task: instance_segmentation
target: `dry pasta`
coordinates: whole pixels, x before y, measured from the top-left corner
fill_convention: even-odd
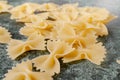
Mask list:
[[[78,60],[85,59],[86,59],[92,62],[93,63],[98,64],[96,65],[100,65],[100,64],[103,60],[105,58],[106,50],[104,47],[103,45],[102,47],[102,43],[96,43],[98,44],[91,45],[86,48],[79,48],[75,50],[69,54],[63,57],[63,62],[66,63]],[[99,55],[98,53],[99,51]]]
[[[34,33],[37,33],[45,37],[48,37],[50,33],[52,26],[52,24],[50,22],[46,21],[39,21],[39,22],[32,24],[34,23],[26,23],[26,27],[25,25],[24,27],[20,29],[20,32],[22,35],[29,36]]]
[[[62,41],[49,41],[47,44],[47,49],[49,50],[50,54],[49,55],[45,55],[38,57],[34,59],[33,60],[34,65],[35,63],[35,67],[38,67],[36,68],[46,72],[52,74],[50,75],[54,75],[56,72],[57,74],[60,73],[60,64],[58,60],[60,58],[64,56],[65,55],[66,55],[74,50],[75,49],[71,47],[73,46],[66,44],[68,43],[66,43]]]
[[[27,3],[23,4],[12,9],[10,12],[12,14],[11,19],[22,20],[20,19],[29,18],[27,17],[34,13],[35,9],[36,11],[38,7],[39,8],[40,5],[35,3]],[[27,21],[26,20],[26,22],[27,22]]]
[[[18,40],[12,39],[8,45],[8,55],[13,59],[17,58],[19,56],[25,52],[31,50],[45,50],[45,44],[44,37],[39,35],[36,33],[33,34],[25,41]]]
[[[27,62],[23,62],[21,63],[16,65],[16,67],[13,67],[11,71],[10,69],[6,75],[5,73],[5,78],[2,80],[45,80],[43,79],[48,80],[53,80],[51,76],[47,73],[43,72],[33,72],[32,69],[32,65],[31,61],[25,61]]]
[[[11,36],[9,32],[7,32],[9,31],[4,28],[0,26],[0,43],[7,43],[11,40]]]
[[[49,54],[45,55],[42,55],[33,59],[33,60],[25,62],[18,64],[9,71],[8,72],[5,76],[6,76],[4,80],[23,80],[21,79],[30,80],[52,80],[52,76],[56,73],[60,73],[60,64],[59,59],[62,58],[63,62],[63,63],[67,63],[79,60],[86,59],[90,61],[95,64],[100,65],[103,60],[104,60],[106,52],[105,48],[101,42],[98,42],[97,38],[100,36],[104,36],[108,35],[108,30],[106,24],[112,20],[116,18],[116,16],[112,15],[109,11],[104,8],[94,7],[78,7],[78,4],[69,4],[59,5],[52,3],[36,4],[38,3],[26,3],[22,4],[11,9],[8,9],[12,6],[8,5],[6,1],[0,1],[0,13],[9,11],[11,14],[11,19],[15,19],[18,22],[24,22],[25,26],[20,29],[19,33],[27,37],[26,41],[21,40],[11,39],[11,36],[9,32],[5,29],[1,27],[0,28],[0,43],[8,43],[8,48],[7,50],[9,55],[11,59],[15,59],[21,55],[25,52],[31,50],[48,50]],[[33,72],[32,69],[32,63],[36,64],[34,66],[38,69],[40,69],[40,72]]]

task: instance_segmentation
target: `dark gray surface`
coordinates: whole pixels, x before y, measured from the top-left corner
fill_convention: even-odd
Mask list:
[[[118,19],[117,19],[113,21],[107,25],[109,30],[109,34],[107,37],[103,37],[99,39],[104,42],[104,44],[106,47],[107,48],[107,52],[105,60],[100,66],[93,64],[90,62],[86,60],[78,61],[73,63],[67,64],[62,64],[61,68],[61,72],[60,74],[55,76],[55,80],[120,80],[120,65],[116,63],[116,59],[120,59],[120,17],[119,19],[120,11],[120,0],[7,0],[11,3],[9,4],[16,5],[21,4],[25,2],[36,2],[40,3],[49,2],[53,2],[58,4],[69,3],[73,3],[79,2],[80,6],[93,6],[104,7],[106,8],[114,14],[118,16]],[[11,14],[3,13],[1,14],[0,15],[0,25],[4,26],[6,28],[11,32],[13,36],[12,37],[16,39],[24,39],[26,38],[18,34],[19,29],[24,25],[21,23],[17,23],[14,21],[9,19],[10,15]],[[2,44],[0,44],[0,80],[2,80],[3,76],[7,71],[9,69],[18,62],[21,62],[17,60],[13,61],[12,60],[8,58],[7,53],[5,49],[6,49],[6,45]],[[26,53],[30,53],[28,56],[21,60],[26,60],[27,58],[31,59],[39,55],[44,52],[38,51],[31,51]]]

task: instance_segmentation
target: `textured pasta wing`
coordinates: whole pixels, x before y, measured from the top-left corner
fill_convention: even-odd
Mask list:
[[[11,40],[11,36],[9,32],[7,32],[9,31],[4,28],[0,26],[0,43],[7,43]]]

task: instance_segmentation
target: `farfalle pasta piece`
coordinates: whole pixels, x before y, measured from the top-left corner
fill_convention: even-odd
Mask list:
[[[34,13],[34,11],[38,9],[40,6],[39,4],[35,3],[25,3],[23,4],[18,6],[14,8],[10,11],[12,15],[11,14],[11,19],[15,19],[18,20],[22,19],[27,18]]]
[[[19,56],[25,52],[31,50],[45,50],[45,44],[44,37],[40,35],[39,35],[36,33],[32,34],[26,41],[17,40],[13,39],[9,42],[8,47],[8,55],[13,59],[17,58]]]
[[[59,8],[57,8],[59,9],[55,11],[51,11],[51,16],[58,21],[65,22],[69,22],[74,20],[78,17],[79,11],[77,8],[78,7],[72,4],[70,5],[71,4],[67,4],[65,5],[64,5]]]
[[[11,40],[11,36],[9,32],[7,32],[9,31],[4,28],[0,26],[0,43],[7,43]]]
[[[47,73],[43,72],[33,72],[32,69],[32,65],[31,61],[26,61],[28,62],[23,62],[19,64],[17,64],[15,68],[14,66],[11,71],[10,69],[6,75],[5,73],[5,78],[2,80],[53,80],[51,76]]]
[[[1,1],[0,2],[0,13],[3,12],[9,12],[9,9],[13,7],[12,6],[7,4],[7,1],[3,1],[5,0]]]
[[[84,48],[79,48],[75,50],[69,54],[63,57],[63,62],[66,63],[78,60],[85,59],[86,59],[92,62],[93,63],[98,64],[96,65],[100,65],[100,64],[103,60],[104,57],[105,59],[106,49],[105,50],[104,46],[102,46],[102,43],[99,43],[91,45],[86,48],[82,49]]]
[[[85,20],[89,22],[92,22],[90,21],[95,22],[100,22],[98,21],[103,22],[108,21],[106,22],[112,21],[110,20],[115,18],[115,16],[111,15],[109,11],[104,8],[94,7],[87,7],[81,8],[83,7],[79,8],[79,10],[81,15],[82,16],[78,18],[81,20]]]
[[[73,46],[67,44],[66,42],[62,41],[48,41],[47,46],[47,48],[50,53],[49,55],[44,55],[36,58],[32,60],[35,65],[35,68],[36,66],[38,70],[39,69],[48,73],[52,75],[54,75],[56,72],[58,74],[60,71],[60,64],[58,60],[60,58],[66,55],[74,50],[75,49],[71,47]]]
[[[87,28],[89,31],[89,29],[93,31],[95,31],[97,36],[104,36],[108,35],[108,30],[105,24],[104,24],[100,22],[92,24],[90,23],[85,23],[86,28],[85,26],[83,31],[86,30],[87,32]],[[78,29],[78,31],[79,31],[79,30]]]
[[[53,26],[50,22],[44,21],[39,21],[41,22],[33,23],[27,23],[26,26],[20,29],[20,34],[27,36],[29,36],[34,33],[37,33],[45,37],[48,37],[51,31],[52,26]]]
[[[61,31],[60,29],[58,33],[58,38],[69,43],[74,45],[75,43],[76,45],[76,41],[78,45],[81,45],[81,47],[85,47],[85,46],[93,44],[97,42],[96,38],[98,37],[94,34],[96,33],[90,30],[86,30],[82,31],[78,34],[77,35],[74,29],[75,28],[70,27],[69,25],[65,25],[62,29],[61,27]]]
[[[77,21],[70,24],[73,26],[77,33],[81,32],[82,31],[90,30],[95,32],[97,36],[104,36],[108,35],[108,30],[106,26],[106,25],[101,22],[97,22],[93,23],[86,22],[82,21],[84,22],[80,21],[82,22],[78,21],[77,23]]]

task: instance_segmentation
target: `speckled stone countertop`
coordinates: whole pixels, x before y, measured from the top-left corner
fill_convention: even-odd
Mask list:
[[[102,41],[107,49],[107,53],[103,63],[100,65],[99,66],[92,63],[87,60],[77,61],[72,63],[66,64],[62,64],[62,61],[61,64],[61,72],[59,75],[55,75],[54,78],[54,80],[120,80],[120,64],[116,63],[116,59],[120,59],[120,17],[119,19],[120,13],[120,0],[8,0],[10,4],[14,5],[15,6],[21,4],[25,2],[35,2],[39,3],[52,2],[59,4],[70,3],[79,3],[79,6],[95,6],[107,8],[110,12],[118,16],[118,19],[115,20],[108,24],[107,26],[109,30],[109,34],[108,36],[99,38],[100,41]],[[7,53],[5,49],[6,49],[6,45],[4,44],[0,44],[0,80],[2,80],[4,76],[5,72],[6,74],[8,69],[9,69],[17,63],[23,60],[31,59],[35,57],[43,54],[45,52],[37,51],[30,51],[25,53],[31,53],[29,54],[20,60],[14,60],[14,61],[8,58]],[[9,20],[10,14],[6,13],[1,13],[0,16],[0,25],[3,26],[9,30],[12,34],[12,38],[17,39],[24,39],[26,38],[18,33],[18,32],[20,28],[25,24],[21,23],[17,23],[13,20]]]

